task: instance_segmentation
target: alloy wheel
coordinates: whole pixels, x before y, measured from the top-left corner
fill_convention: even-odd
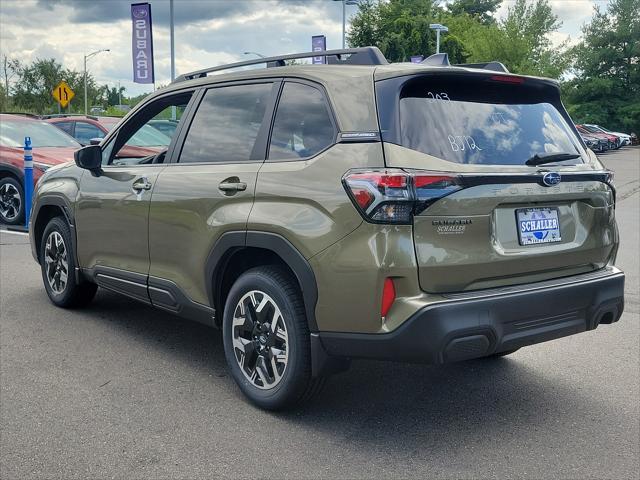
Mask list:
[[[256,387],[262,389],[270,389],[276,386],[282,378],[287,367],[288,359],[288,332],[281,312],[275,301],[267,293],[257,290],[246,293],[238,302],[233,313],[232,330],[234,356],[245,377]]]
[[[57,294],[63,293],[66,287],[68,278],[68,258],[67,249],[63,238],[58,231],[54,231],[49,234],[45,247],[45,267],[47,280],[52,291]]]
[[[20,194],[17,188],[12,183],[4,183],[0,188],[0,215],[7,221],[14,221],[18,216],[20,212],[22,202]]]

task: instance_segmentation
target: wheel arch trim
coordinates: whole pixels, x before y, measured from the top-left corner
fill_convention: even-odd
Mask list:
[[[22,170],[10,164],[0,164],[0,176],[5,176],[1,174],[4,173],[8,173],[12,176],[17,178],[18,180],[22,182],[24,177],[24,174]]]
[[[226,261],[233,252],[239,249],[253,247],[268,250],[279,256],[294,274],[301,289],[309,328],[312,333],[318,331],[315,315],[315,311],[318,295],[317,283],[312,268],[305,258],[287,239],[276,233],[253,231],[230,231],[221,235],[214,245],[207,259],[205,270],[205,282],[211,306],[215,306],[216,293],[220,285],[220,279],[225,270]]]
[[[30,220],[30,228],[31,232],[30,237],[32,248],[32,252],[35,259],[39,262],[39,254],[41,238],[37,238],[36,226],[38,221],[38,217],[43,207],[52,206],[58,207],[62,212],[69,226],[71,233],[72,246],[76,264],[79,266],[77,254],[77,241],[73,210],[69,201],[63,196],[56,194],[47,194],[37,198],[35,202]],[[44,232],[45,225],[42,230]]]

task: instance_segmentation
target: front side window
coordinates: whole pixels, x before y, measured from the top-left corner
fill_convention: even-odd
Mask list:
[[[399,101],[399,137],[396,141],[405,147],[452,162],[466,164],[503,165],[524,165],[527,160],[536,154],[553,153],[565,153],[582,155],[583,151],[577,138],[550,96],[524,83],[509,84],[489,78],[463,77],[417,77],[407,82],[402,88]],[[582,162],[578,159],[562,162],[573,164]]]
[[[103,164],[123,165],[136,164],[161,163],[165,161],[164,157],[177,130],[163,132],[151,126],[156,122],[163,121],[174,122],[178,125],[191,98],[193,92],[186,92],[169,97],[161,98],[147,105],[136,115],[120,127],[115,139],[103,148]]]
[[[283,160],[307,158],[315,155],[331,145],[335,139],[335,131],[324,96],[320,90],[304,84],[287,82],[283,89],[277,109],[269,151],[269,160]]]
[[[258,134],[263,122],[268,102],[271,96],[273,84],[269,83],[241,85],[209,89],[205,95],[195,115],[184,144],[180,157],[180,163],[207,163],[211,162],[230,163],[249,161],[260,156],[252,155]]]

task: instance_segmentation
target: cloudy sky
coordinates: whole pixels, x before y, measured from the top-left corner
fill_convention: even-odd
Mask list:
[[[204,67],[246,59],[242,52],[249,51],[270,55],[310,50],[311,35],[326,34],[329,48],[341,48],[342,11],[341,4],[330,0],[175,0],[176,69],[178,74]],[[100,54],[89,61],[89,70],[99,83],[114,85],[120,80],[129,95],[151,91],[152,86],[132,84],[131,35],[130,4],[135,2],[124,0],[0,0],[0,52],[27,62],[39,58],[55,58],[66,67],[82,70],[83,54],[107,47],[111,52]],[[154,25],[154,48],[156,79],[158,83],[168,83],[170,76],[169,43],[169,0],[150,0]],[[562,29],[551,37],[556,44],[568,38],[576,41],[581,25],[590,18],[594,3],[606,8],[607,0],[551,0],[553,9],[563,23]],[[505,0],[497,16],[503,16],[513,0]],[[355,12],[357,7],[347,5],[347,17]]]

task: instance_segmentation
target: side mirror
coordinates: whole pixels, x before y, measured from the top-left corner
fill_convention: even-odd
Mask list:
[[[81,168],[89,170],[94,174],[98,174],[101,172],[102,158],[102,152],[100,147],[96,145],[90,145],[77,150],[74,154],[75,164]]]
[[[99,145],[101,143],[102,139],[103,138],[91,138],[89,144],[92,145]]]

